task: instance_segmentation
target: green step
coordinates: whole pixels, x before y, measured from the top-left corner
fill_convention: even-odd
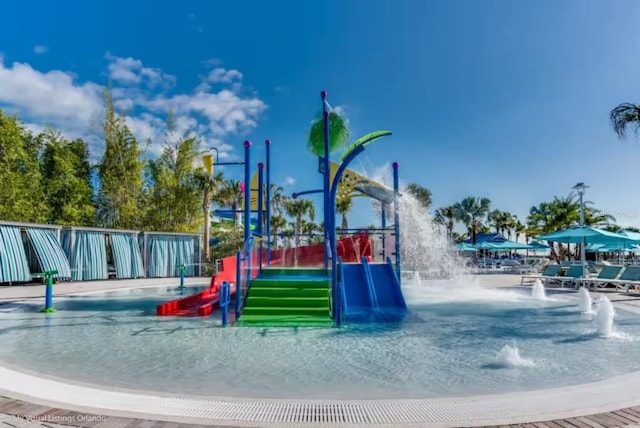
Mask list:
[[[308,315],[294,316],[284,316],[278,317],[258,315],[243,315],[237,322],[237,326],[254,327],[332,327],[334,324],[330,318],[325,316],[312,316]]]
[[[274,298],[270,297],[259,297],[251,295],[247,298],[246,305],[250,307],[275,307],[298,308],[328,308],[329,301],[327,296],[315,298],[299,297],[278,297]]]
[[[271,268],[263,268],[261,272],[261,276],[317,276],[328,277],[329,273],[326,269],[310,268],[278,268],[275,267]]]
[[[254,297],[270,297],[274,298],[281,297],[306,297],[310,298],[327,297],[329,296],[329,288],[288,288],[252,286],[249,291],[249,298]]]
[[[256,287],[266,287],[289,288],[329,288],[331,282],[327,279],[296,279],[272,278],[261,277],[254,279],[251,283],[251,288]]]
[[[328,305],[322,307],[265,307],[245,306],[241,318],[250,315],[266,315],[274,317],[306,315],[325,316],[329,317],[330,313]]]

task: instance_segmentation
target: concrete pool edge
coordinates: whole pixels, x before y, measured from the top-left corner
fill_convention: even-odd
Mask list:
[[[259,426],[285,426],[293,424],[351,425],[382,424],[393,426],[408,426],[424,424],[446,427],[452,426],[499,425],[568,418],[611,411],[640,405],[640,371],[588,384],[551,389],[496,395],[487,395],[458,398],[396,400],[304,400],[282,399],[244,399],[220,397],[200,398],[186,396],[148,395],[66,383],[0,367],[0,394],[12,398],[49,406],[104,415],[185,423],[216,423],[241,426],[260,424]]]

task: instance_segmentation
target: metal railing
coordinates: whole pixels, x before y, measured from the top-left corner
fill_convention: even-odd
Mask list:
[[[263,257],[263,249],[261,244],[262,238],[256,234],[251,234],[244,244],[242,249],[236,255],[236,275],[237,279],[236,286],[236,306],[235,310],[236,320],[240,317],[245,304],[248,293],[253,279],[258,276],[266,262],[266,257]]]

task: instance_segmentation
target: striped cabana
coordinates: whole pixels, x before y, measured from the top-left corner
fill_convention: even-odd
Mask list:
[[[21,228],[17,226],[6,225],[0,224],[0,283],[7,283],[28,282],[32,279],[21,233]]]
[[[202,269],[202,234],[152,232],[143,232],[141,238],[143,249],[143,258],[145,262],[147,277],[172,277],[179,276],[179,269],[182,264],[186,267],[185,276],[192,276],[201,275]]]
[[[8,222],[0,222],[3,237],[0,246],[2,253],[3,272],[11,272],[6,281],[3,274],[3,282],[15,282],[10,279],[20,278],[17,282],[26,282],[30,280],[30,274],[46,271],[57,270],[58,274],[53,277],[62,280],[71,280],[71,272],[69,263],[61,246],[60,237],[61,227],[54,225]],[[7,260],[11,260],[11,265],[8,270],[4,265]],[[29,279],[25,273],[30,272]],[[27,267],[25,272],[25,262]]]
[[[98,280],[104,280],[109,278],[109,265],[113,266],[116,278],[123,279],[144,277],[144,271],[140,249],[137,242],[138,231],[80,227],[67,227],[62,230],[62,239],[63,247],[71,265],[73,280],[77,281]]]

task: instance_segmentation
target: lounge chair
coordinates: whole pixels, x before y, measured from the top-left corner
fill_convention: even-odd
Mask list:
[[[580,278],[575,281],[580,285],[586,286],[588,288],[604,288],[613,281],[611,280],[616,280],[624,268],[623,266],[618,266],[611,265],[607,266],[604,266],[597,276],[598,277],[594,277]]]
[[[532,274],[522,275],[521,280],[521,285],[524,285],[525,278],[534,280],[537,279],[541,279],[547,277],[554,277],[558,275],[562,267],[561,265],[557,264],[551,264],[546,266],[544,270],[539,274]]]
[[[584,277],[585,268],[581,265],[571,265],[567,270],[562,276],[556,276],[544,277],[540,278],[543,283],[559,283],[562,289],[564,288],[564,284],[571,283],[575,284],[577,280]]]
[[[640,286],[640,266],[627,266],[624,270],[618,279],[614,280],[610,280],[609,282],[615,284],[618,291],[623,291],[628,294],[630,287],[634,287],[637,291]]]

